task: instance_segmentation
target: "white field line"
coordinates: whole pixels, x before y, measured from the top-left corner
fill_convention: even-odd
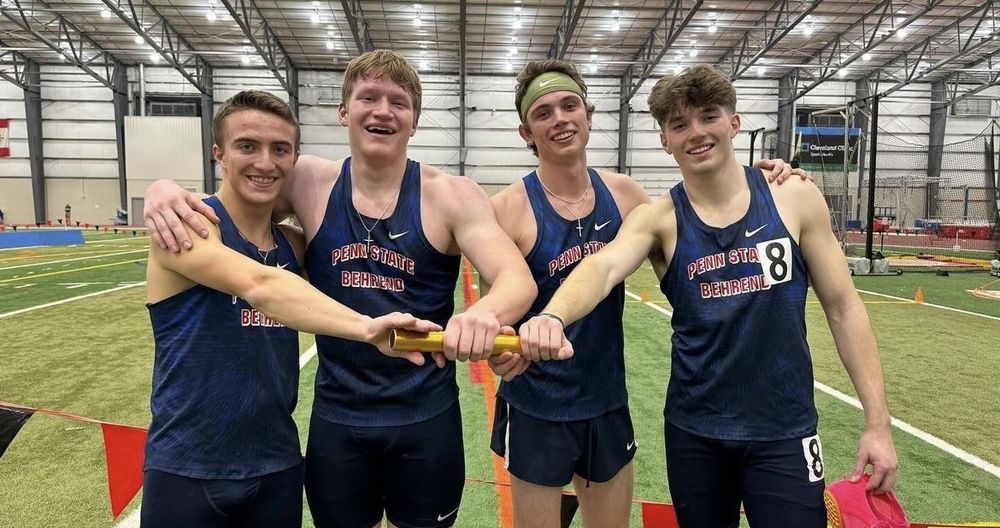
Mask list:
[[[935,436],[921,430],[892,416],[891,421],[892,425],[980,469],[1000,479],[1000,467],[967,452]],[[815,380],[814,384],[817,389],[833,397],[858,409],[863,409],[860,401],[820,382]]]
[[[0,313],[0,319],[9,317],[37,310],[55,306],[87,298],[105,294],[138,286],[143,286],[147,283],[143,281],[135,283],[86,294],[70,298],[30,307],[5,313]]]
[[[139,528],[141,511],[141,504],[138,504],[128,515],[115,525],[115,528]],[[317,352],[316,344],[314,344],[301,355],[299,360],[300,370],[314,357],[316,356]]]
[[[905,301],[914,304],[919,304],[926,306],[955,312],[984,318],[993,320],[1000,321],[1000,317],[992,316],[978,313],[945,306],[928,303],[917,303],[911,299],[907,299],[880,293],[863,290],[858,289],[857,292],[861,293],[888,298],[901,301]]]
[[[148,252],[148,249],[140,249],[138,250],[134,250],[122,252],[114,253],[100,254],[75,258],[56,261],[51,261],[29,264],[24,264],[0,268],[0,271],[4,271],[22,268],[57,264],[106,257],[111,257],[136,253],[143,252]]]
[[[893,426],[933,446],[938,448],[955,457],[1000,479],[1000,467],[955,446],[935,436],[892,416],[891,421]],[[815,388],[833,397],[858,409],[863,409],[860,401],[818,381],[814,381]],[[657,305],[648,303],[641,303],[669,316],[671,312]],[[936,305],[927,305],[995,319],[997,318]],[[626,290],[626,295],[636,300],[640,300],[640,297]],[[895,299],[901,298],[878,294],[874,294]]]

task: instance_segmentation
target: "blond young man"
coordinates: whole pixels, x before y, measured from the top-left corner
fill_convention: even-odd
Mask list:
[[[298,276],[304,244],[301,232],[271,223],[272,207],[298,156],[299,127],[288,105],[271,94],[244,90],[226,101],[215,115],[213,154],[224,170],[221,190],[203,202],[222,220],[188,251],[174,254],[155,245],[151,248],[147,271],[147,298],[156,346],[151,403],[153,417],[146,444],[142,522],[143,527],[297,527],[301,524],[303,468],[296,427],[291,416],[298,394],[298,330],[335,335],[369,343],[388,355],[388,331],[392,328],[433,329],[439,326],[398,313],[372,319],[326,297]],[[422,364],[424,357],[410,353],[409,360]]]
[[[665,198],[636,208],[623,225],[615,240],[579,265],[543,309],[549,316],[534,317],[520,331],[537,337],[538,355],[551,355],[563,348],[563,320],[569,325],[587,314],[649,255],[663,254],[667,267],[660,286],[673,307],[672,363],[665,415],[668,482],[681,526],[688,528],[730,527],[738,524],[741,501],[752,527],[826,527],[823,488],[824,469],[812,388],[813,381],[804,321],[805,296],[809,280],[824,309],[840,354],[865,409],[867,424],[859,443],[854,479],[870,464],[874,473],[869,485],[878,492],[892,489],[897,467],[877,347],[865,309],[854,288],[830,226],[826,203],[816,187],[794,179],[783,186],[769,185],[759,171],[738,164],[731,142],[741,127],[732,82],[711,66],[698,66],[658,82],[649,98],[651,112],[661,127],[661,145],[679,164],[684,179]]]
[[[418,127],[422,89],[416,72],[399,53],[378,49],[353,59],[346,70],[338,119],[348,132],[352,157],[334,162],[302,155],[281,195],[303,226],[309,246],[305,257],[308,279],[324,293],[363,313],[378,314],[401,309],[445,326],[444,352],[448,360],[474,361],[487,357],[501,325],[514,322],[526,311],[536,293],[523,259],[498,225],[485,193],[470,179],[450,175],[407,158],[407,143]],[[434,357],[442,369],[383,361],[350,342],[318,335],[320,361],[306,460],[306,490],[316,526],[372,527],[385,516],[391,525],[405,527],[452,526],[457,517],[465,475],[461,422],[453,362]],[[158,235],[157,242],[175,248],[188,242],[188,235],[169,226],[190,215],[191,203],[173,184],[162,183],[154,192],[170,186],[169,197],[147,201],[147,223]],[[453,291],[458,275],[460,253],[466,255],[494,288],[465,313],[453,315]]]

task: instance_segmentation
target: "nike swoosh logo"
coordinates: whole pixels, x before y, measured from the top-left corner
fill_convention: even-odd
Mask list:
[[[599,231],[600,230],[604,227],[611,223],[612,221],[611,222],[610,220],[603,223],[595,225],[595,230]]]
[[[459,508],[457,506],[457,508],[446,514],[437,516],[437,521],[441,521],[453,515],[457,512]]]
[[[752,231],[748,230],[745,231],[745,238],[749,238],[753,236],[760,231],[765,228],[768,224],[764,224],[764,225]]]
[[[626,445],[626,449],[627,451],[631,451],[637,444],[635,440],[634,440]]]
[[[390,232],[388,236],[390,240],[394,240],[407,234],[409,232],[408,230],[403,232],[394,234]]]
[[[554,79],[549,79],[544,81],[540,81],[539,83],[539,87],[542,88],[546,87],[549,84],[559,79],[555,78],[552,78]]]
[[[290,263],[285,263],[283,264],[278,264],[277,267],[279,269],[286,269],[287,267]]]

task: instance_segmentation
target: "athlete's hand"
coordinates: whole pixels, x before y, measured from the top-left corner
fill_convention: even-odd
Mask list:
[[[519,334],[521,341],[522,354],[532,361],[564,360],[571,358],[574,352],[572,345],[565,336],[563,327],[561,322],[553,317],[541,315],[532,318],[522,324],[519,330]]]
[[[395,351],[391,349],[389,336],[392,330],[396,329],[423,332],[439,331],[441,326],[428,320],[419,319],[408,313],[393,312],[389,314],[374,318],[366,318],[362,324],[363,328],[362,334],[365,338],[365,342],[376,346],[380,352],[389,357],[403,358],[417,365],[422,365],[426,362],[423,353],[416,351]],[[435,362],[442,368],[443,362],[435,358]]]
[[[185,190],[171,180],[158,180],[146,189],[143,215],[144,223],[154,241],[162,249],[169,248],[171,252],[179,252],[181,247],[189,250],[193,245],[184,224],[188,225],[203,238],[207,238],[209,233],[206,226],[197,218],[196,211],[217,224],[221,221],[211,207],[203,202],[198,196]]]
[[[867,485],[866,490],[872,490],[876,493],[885,493],[892,489],[896,480],[898,468],[898,461],[892,438],[890,426],[882,427],[867,427],[860,437],[856,463],[849,478],[850,482],[858,482],[869,463],[872,467],[872,475]]]
[[[490,357],[496,336],[499,334],[501,325],[494,314],[484,310],[478,310],[475,305],[464,312],[451,317],[446,325],[443,343],[444,353],[448,360],[469,361],[477,361]]]
[[[505,381],[510,381],[525,371],[531,363],[526,356],[514,353],[509,350],[504,350],[501,354],[489,357],[488,362],[491,370]],[[502,335],[515,335],[516,333],[512,327],[508,326],[504,326],[501,330]]]
[[[763,159],[757,161],[754,166],[763,170],[768,171],[767,176],[769,181],[776,181],[781,184],[793,175],[800,177],[803,181],[808,180],[815,181],[814,177],[804,170],[800,168],[792,168],[791,165],[786,163],[780,159]]]

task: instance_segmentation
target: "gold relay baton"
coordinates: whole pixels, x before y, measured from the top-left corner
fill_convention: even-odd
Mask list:
[[[390,348],[398,352],[412,351],[431,352],[443,352],[444,331],[430,332],[418,332],[393,329],[390,333]],[[520,340],[519,336],[497,335],[494,342],[491,355],[500,355],[503,351],[508,350],[517,354],[521,354]]]

